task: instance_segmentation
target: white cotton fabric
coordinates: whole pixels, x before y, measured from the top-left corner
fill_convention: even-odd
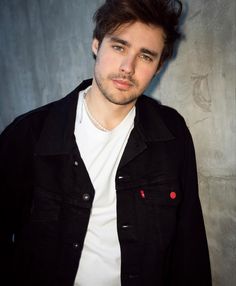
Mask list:
[[[84,162],[95,190],[95,194],[88,227],[77,274],[75,281],[75,286],[89,286],[93,285],[100,286],[121,286],[120,278],[121,258],[117,230],[116,194],[115,185],[115,177],[118,166],[129,136],[134,125],[135,107],[131,110],[119,125],[111,131],[107,132],[100,130],[93,124],[88,115],[84,106],[84,95],[87,90],[80,93],[77,109],[77,114],[75,128],[75,135],[78,147],[82,158]]]

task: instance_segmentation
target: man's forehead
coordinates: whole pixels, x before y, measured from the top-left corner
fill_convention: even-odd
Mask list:
[[[153,48],[157,47],[161,49],[162,43],[164,47],[164,33],[163,29],[157,26],[152,25],[148,25],[140,22],[131,22],[133,23],[128,23],[120,25],[117,29],[113,30],[111,33],[107,33],[104,38],[108,41],[117,42],[126,46],[134,46],[139,47],[137,46],[143,47],[155,49]]]

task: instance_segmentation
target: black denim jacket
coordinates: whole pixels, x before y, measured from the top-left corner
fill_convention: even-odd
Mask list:
[[[0,136],[0,183],[1,197],[0,208],[1,212],[0,259],[3,264],[1,277],[7,281],[5,285],[44,286],[72,286],[76,275],[94,196],[94,190],[75,141],[74,130],[78,93],[92,83],[88,79],[66,97],[18,117]],[[137,100],[135,123],[119,165],[116,176],[117,206],[117,226],[121,252],[121,286],[211,286],[211,277],[207,243],[198,192],[195,157],[192,139],[183,119],[175,110],[161,105],[152,99],[143,95]]]

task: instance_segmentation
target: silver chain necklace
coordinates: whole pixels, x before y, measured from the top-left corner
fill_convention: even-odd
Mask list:
[[[105,132],[110,132],[110,130],[101,125],[92,115],[89,110],[87,105],[86,98],[86,94],[84,94],[84,105],[87,113],[90,119],[93,123],[96,126],[101,130]]]

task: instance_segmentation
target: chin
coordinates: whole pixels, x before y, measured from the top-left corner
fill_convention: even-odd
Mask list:
[[[138,97],[139,96],[131,96],[125,97],[121,95],[122,96],[113,97],[115,96],[104,96],[108,99],[107,100],[114,104],[119,105],[128,105],[136,101]]]

